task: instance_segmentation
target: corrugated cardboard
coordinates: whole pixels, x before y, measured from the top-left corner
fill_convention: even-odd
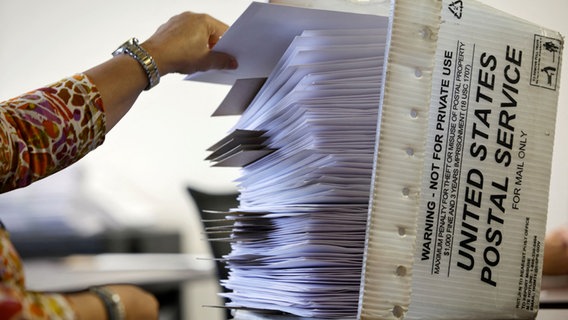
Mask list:
[[[396,123],[396,127],[405,128],[405,136],[391,126],[381,128],[377,146],[374,193],[371,204],[365,276],[359,315],[363,319],[530,319],[535,318],[538,306],[547,205],[563,39],[558,33],[519,19],[475,1],[403,1],[395,1],[393,28],[384,92],[382,123]],[[402,150],[410,147],[416,150],[410,158]]]

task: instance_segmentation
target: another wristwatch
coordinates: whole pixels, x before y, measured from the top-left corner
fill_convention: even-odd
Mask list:
[[[137,38],[131,38],[115,50],[112,54],[114,56],[121,54],[127,54],[135,59],[141,66],[145,72],[147,76],[148,80],[148,86],[143,90],[148,90],[152,88],[158,84],[160,80],[159,72],[156,64],[154,60],[147,51],[146,51],[140,46]]]
[[[89,288],[89,291],[93,293],[100,298],[104,305],[107,315],[107,320],[126,320],[126,313],[125,308],[123,304],[119,295],[111,290],[104,286],[95,286]]]

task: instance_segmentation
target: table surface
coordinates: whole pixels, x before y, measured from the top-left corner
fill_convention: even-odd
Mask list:
[[[24,260],[27,286],[29,290],[48,291],[65,291],[80,290],[90,286],[114,283],[126,283],[140,285],[147,285],[169,283],[177,283],[185,281],[196,280],[215,276],[215,266],[212,260],[188,254],[99,254],[95,255],[75,255],[63,258],[49,259],[36,259]]]

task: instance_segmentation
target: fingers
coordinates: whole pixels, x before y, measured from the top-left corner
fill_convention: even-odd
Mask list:
[[[205,70],[210,69],[236,69],[238,66],[237,60],[232,56],[228,54],[222,52],[210,51],[208,55],[208,64],[205,68]],[[209,40],[209,44],[208,42],[209,49],[213,49],[224,33],[228,30],[229,26],[222,22],[212,17],[207,15],[208,20]]]
[[[238,67],[238,63],[236,59],[232,56],[223,52],[219,52],[211,51],[208,56],[208,65],[204,66],[204,70],[211,69],[235,69]]]
[[[235,58],[227,54],[212,50],[229,27],[222,22],[206,14],[198,14],[190,12],[184,12],[172,18],[158,29],[148,40],[141,44],[143,48],[151,54],[156,62],[161,75],[172,73],[190,74],[199,71],[206,71],[210,69],[234,69],[238,66]]]
[[[203,14],[201,17],[206,25],[206,29],[208,33],[207,37],[208,41],[207,45],[209,50],[204,59],[198,68],[201,71],[205,71],[211,69],[235,69],[238,65],[236,59],[230,55],[222,52],[211,51],[218,42],[224,33],[228,30],[229,26],[209,15]]]
[[[214,47],[215,45],[226,31],[228,30],[228,26],[222,22],[210,16],[207,16],[209,20],[208,22],[209,40],[209,47],[210,49]]]

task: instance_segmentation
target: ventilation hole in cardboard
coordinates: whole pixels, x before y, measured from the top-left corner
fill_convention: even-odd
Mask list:
[[[402,190],[402,194],[404,197],[408,197],[410,193],[410,189],[408,187],[404,187]]]
[[[424,27],[418,31],[418,36],[421,38],[426,40],[431,38],[432,32],[429,27]]]
[[[423,73],[421,69],[420,68],[416,68],[414,72],[416,78],[421,78],[423,75]]]
[[[393,308],[392,312],[394,316],[394,317],[398,318],[402,318],[404,315],[404,311],[402,307],[398,305],[395,305]]]
[[[414,156],[414,149],[410,147],[409,146],[406,150],[406,154],[409,156]]]
[[[400,277],[403,277],[407,275],[407,270],[405,266],[398,266],[396,270],[396,275]]]
[[[400,227],[399,226],[398,231],[399,236],[403,237],[406,236],[406,228],[404,227]]]
[[[416,119],[418,116],[418,111],[414,109],[411,109],[410,112],[410,116],[412,119]]]

